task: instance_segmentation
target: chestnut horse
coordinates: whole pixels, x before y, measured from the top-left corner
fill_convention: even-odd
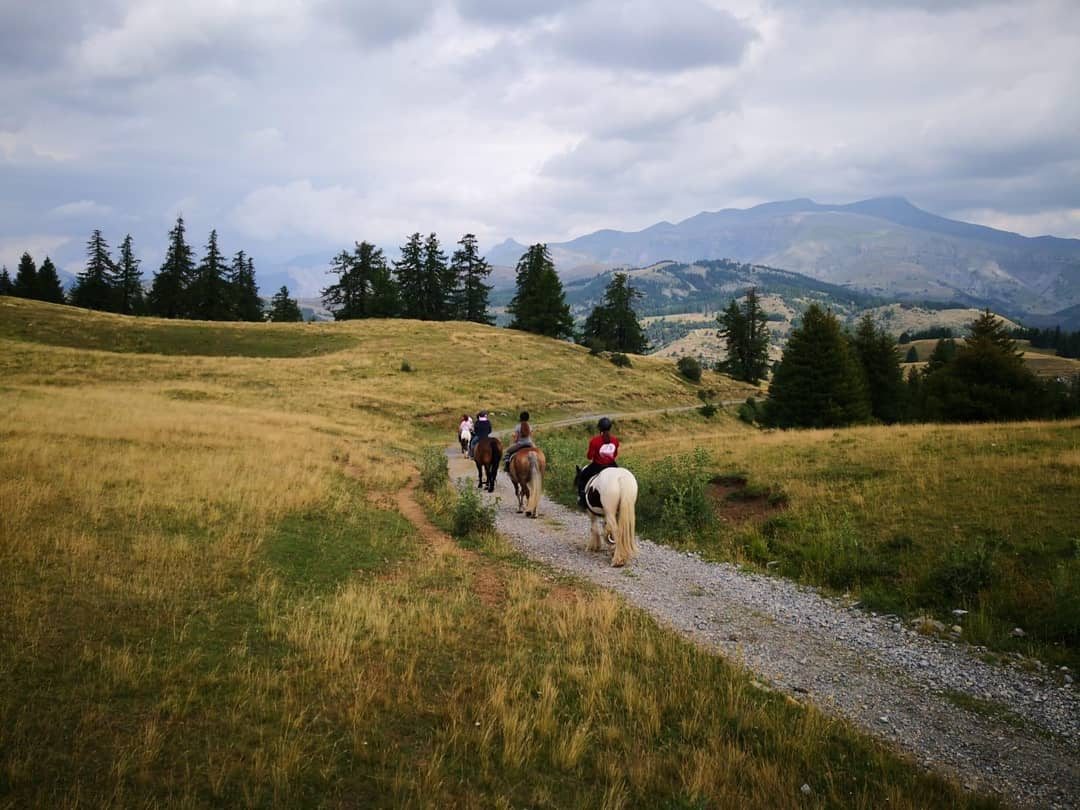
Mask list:
[[[473,457],[478,473],[478,488],[483,489],[485,485],[485,471],[487,492],[493,492],[503,450],[501,442],[496,436],[487,436],[479,439],[473,449]]]
[[[518,501],[518,513],[524,512],[527,517],[536,518],[542,490],[542,477],[546,470],[546,459],[542,451],[536,447],[524,447],[513,454],[510,462],[509,473]]]

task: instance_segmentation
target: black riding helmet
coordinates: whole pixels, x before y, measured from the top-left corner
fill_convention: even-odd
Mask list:
[[[524,411],[519,414],[519,421],[524,422],[529,421],[530,416],[528,411]]]
[[[612,420],[607,417],[601,417],[598,423],[598,428],[600,432],[606,432],[611,430],[612,426]]]

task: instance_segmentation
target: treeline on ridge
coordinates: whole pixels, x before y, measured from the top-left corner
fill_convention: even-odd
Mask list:
[[[147,290],[144,286],[141,261],[135,256],[131,234],[126,236],[120,246],[119,258],[114,261],[107,241],[100,230],[93,231],[86,248],[87,263],[66,296],[52,260],[47,255],[39,269],[28,251],[22,255],[15,278],[11,279],[5,268],[0,271],[0,293],[89,309],[129,315],[142,315],[216,321],[302,320],[299,308],[284,286],[274,297],[268,313],[258,293],[253,259],[240,250],[228,262],[219,249],[216,229],[211,231],[202,259],[196,265],[193,252],[187,241],[182,215],[170,232],[166,257]]]

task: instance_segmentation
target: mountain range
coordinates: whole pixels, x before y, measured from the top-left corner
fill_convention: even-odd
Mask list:
[[[1054,321],[1054,314],[1080,306],[1080,240],[1044,236],[1035,238],[942,217],[920,209],[901,197],[882,197],[842,205],[822,204],[806,199],[769,203],[750,208],[703,212],[678,223],[661,222],[636,232],[604,230],[548,246],[564,283],[619,267],[644,267],[666,261],[689,264],[705,259],[726,259],[794,271],[826,283],[891,300],[930,301],[990,307],[1000,312],[1028,316],[1027,321]],[[508,239],[487,252],[488,261],[500,268],[514,265],[526,247]],[[504,283],[505,271],[495,277]]]

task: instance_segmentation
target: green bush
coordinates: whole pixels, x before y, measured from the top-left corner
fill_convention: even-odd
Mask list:
[[[615,366],[622,368],[625,367],[631,367],[632,365],[630,358],[626,354],[619,352],[611,353],[610,360]]]
[[[702,371],[700,362],[695,357],[686,356],[679,358],[676,364],[677,369],[682,376],[695,383],[701,381]]]
[[[407,373],[411,372],[414,370],[411,364],[407,358],[403,358],[401,363],[400,370]]]
[[[494,504],[486,503],[475,488],[470,485],[460,485],[454,507],[452,525],[452,533],[455,537],[462,538],[471,535],[477,535],[494,531],[496,510]]]
[[[926,583],[927,592],[945,600],[942,604],[978,599],[979,592],[993,584],[998,576],[997,558],[1001,543],[998,539],[984,538],[974,543],[953,545],[948,548],[941,562],[930,574]]]
[[[707,402],[698,408],[698,412],[702,414],[706,419],[711,418],[718,412],[719,408],[714,404],[710,402]]]
[[[444,450],[440,447],[427,447],[420,454],[420,486],[423,491],[434,494],[442,490],[449,482],[448,462]]]
[[[639,515],[644,530],[650,536],[662,539],[678,539],[701,529],[713,521],[713,510],[707,493],[709,457],[704,450],[698,449],[692,455],[666,458],[644,468],[638,476],[641,495],[639,502]]]
[[[760,421],[762,416],[761,406],[754,397],[748,397],[746,401],[740,405],[737,411],[737,415],[740,420],[748,424],[754,424]]]

